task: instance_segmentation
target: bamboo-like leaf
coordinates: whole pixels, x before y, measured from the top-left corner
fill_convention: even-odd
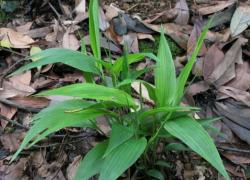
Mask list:
[[[110,137],[109,144],[105,153],[103,157],[105,157],[110,154],[109,153],[120,145],[122,144],[133,136],[134,133],[133,130],[125,126],[117,124],[113,124],[112,127],[111,135]]]
[[[165,37],[164,34],[163,29],[161,33],[159,48],[158,53],[158,59],[156,63],[155,76],[155,88],[157,100],[157,106],[159,107],[168,106],[172,105],[173,102],[175,97],[176,89],[176,76],[174,63],[173,61],[171,52]]]
[[[90,99],[108,101],[114,102],[121,105],[132,107],[136,107],[136,105],[132,97],[125,92],[120,90],[103,86],[95,84],[87,83],[81,83],[79,84],[75,84],[66,86],[59,88],[46,91],[38,94],[38,96],[39,96],[62,95],[67,96],[77,97]]]
[[[103,141],[105,142],[100,143],[91,149],[84,158],[81,162],[79,166],[75,178],[74,176],[74,180],[87,180],[91,177],[99,173],[103,165],[104,160],[103,155],[105,152],[108,145],[108,141]]]
[[[208,31],[210,25],[212,21],[212,18],[205,27],[198,39],[196,46],[193,53],[188,61],[188,62],[182,70],[178,78],[177,79],[177,89],[175,103],[177,105],[180,103],[183,96],[185,86],[190,73],[195,62],[199,53],[206,36],[206,34]]]
[[[150,53],[139,53],[135,54],[128,54],[127,57],[128,64],[130,64],[141,61],[142,59],[143,61],[145,57],[148,57],[152,59],[152,60],[156,60],[157,58],[154,54]],[[118,58],[113,65],[113,71],[117,76],[120,73],[123,67],[124,56],[123,58],[123,56],[119,58]]]
[[[182,106],[178,106],[174,107],[173,105],[173,107],[167,106],[168,107],[163,107],[152,109],[149,110],[142,113],[138,115],[138,119],[141,120],[142,120],[147,117],[154,115],[156,115],[157,113],[161,113],[178,112],[184,112],[186,113],[194,111],[199,111],[200,109],[201,108],[194,107]]]
[[[94,102],[89,102],[81,100],[68,100],[55,105],[49,107],[43,110],[34,116],[33,121],[33,125],[28,132],[25,137],[17,152],[13,156],[11,161],[13,161],[23,149],[27,147],[31,147],[32,145],[46,137],[46,136],[63,128],[68,127],[93,127],[89,120],[93,119],[99,116],[107,114],[104,110],[95,109],[85,109],[87,108],[92,106]],[[86,110],[78,111],[80,112],[69,113],[70,110],[79,109],[83,108]]]
[[[18,70],[11,74],[11,75],[15,75],[31,69],[34,68],[49,64],[58,63],[62,63],[70,66],[85,72],[91,72],[89,73],[99,74],[99,72],[95,65],[95,60],[93,57],[87,56],[81,53],[82,52],[75,51],[68,49],[56,48],[52,48],[40,52],[30,57],[32,59],[36,59],[36,61],[30,63],[18,69]]]
[[[95,58],[100,59],[101,59],[101,55],[100,40],[99,23],[99,1],[95,0],[90,0],[89,11],[89,28],[90,44]]]
[[[197,153],[206,160],[222,174],[225,178],[229,180],[230,179],[225,169],[219,154],[214,143],[212,139],[200,124],[189,116],[183,117],[173,120],[167,121],[164,127],[170,134],[179,139],[194,151]]]
[[[114,180],[118,178],[123,172],[136,162],[136,161],[141,155],[144,151],[146,147],[147,143],[147,141],[144,137],[140,139],[131,139],[122,144],[116,148],[108,155],[107,155],[101,168],[99,180]]]

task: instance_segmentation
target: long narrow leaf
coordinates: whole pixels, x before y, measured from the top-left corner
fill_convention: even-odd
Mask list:
[[[222,174],[225,178],[229,180],[230,179],[225,169],[219,154],[213,141],[211,138],[201,125],[189,116],[185,116],[187,117],[182,117],[174,120],[168,121],[164,126],[165,129],[172,135],[179,139],[206,160]]]
[[[38,94],[38,96],[39,96],[62,95],[67,96],[77,97],[90,99],[108,101],[114,102],[121,105],[133,107],[137,107],[132,97],[125,92],[120,90],[103,86],[95,84],[86,83],[82,83],[80,84],[76,84],[70,85],[55,89],[46,91]]]
[[[99,173],[103,165],[104,160],[103,155],[108,145],[108,141],[103,141],[105,142],[100,143],[90,150],[81,162],[79,166],[75,178],[74,176],[74,180],[89,180],[89,178]]]
[[[87,108],[93,105],[93,103],[81,100],[68,100],[55,105],[49,107],[43,110],[34,116],[33,120],[34,124],[30,129],[26,135],[24,139],[17,152],[12,156],[12,162],[25,147],[29,147],[42,139],[48,135],[61,129],[67,127],[93,127],[89,120],[108,113],[104,111],[96,109],[88,109],[81,111],[73,113],[69,113],[68,111],[81,108]]]
[[[95,58],[100,59],[101,59],[100,39],[99,24],[99,1],[95,0],[90,0],[89,11],[89,26],[90,44]]]
[[[173,103],[175,97],[176,89],[176,76],[174,63],[173,61],[171,52],[165,37],[164,34],[163,29],[161,33],[159,48],[158,53],[158,59],[156,63],[155,76],[155,85],[156,89],[157,105],[158,107],[169,106]]]
[[[207,24],[199,37],[195,48],[194,51],[191,56],[188,62],[182,70],[177,80],[177,90],[175,103],[177,106],[180,102],[183,95],[185,86],[190,73],[195,62],[199,53],[206,36],[206,34],[208,31],[210,25],[212,21],[212,19],[211,19],[208,24]]]
[[[121,145],[113,150],[105,159],[101,169],[100,174],[99,180],[114,180],[118,178],[123,172],[136,162],[136,161],[141,155],[145,149],[146,145],[147,145],[147,141],[144,137],[140,139],[131,139]]]
[[[110,137],[109,144],[105,153],[103,157],[105,157],[113,150],[117,147],[122,144],[133,136],[134,133],[133,130],[125,126],[117,124],[113,124],[112,127],[111,135]]]
[[[68,49],[56,48],[52,48],[40,52],[36,54],[31,57],[32,59],[36,59],[36,61],[30,63],[20,68],[12,74],[10,75],[14,75],[19,74],[30,69],[49,64],[58,63],[62,63],[70,66],[85,72],[91,72],[89,73],[99,74],[99,72],[95,65],[95,60],[93,57],[87,56],[81,53],[82,52],[75,51]]]
[[[145,118],[150,116],[155,115],[158,113],[162,113],[177,112],[184,112],[188,113],[186,112],[199,111],[200,109],[201,108],[191,107],[180,106],[172,107],[166,106],[168,107],[162,107],[154,109],[149,110],[144,112],[140,114],[139,114],[138,118],[139,120],[143,120]]]
[[[127,56],[128,64],[130,64],[141,61],[142,60],[146,57],[148,57],[152,59],[153,60],[157,60],[157,56],[156,58],[155,55],[151,53],[139,53],[135,54],[128,54]],[[113,72],[117,75],[121,72],[123,64],[124,59],[123,55],[122,57],[118,58],[113,65]]]

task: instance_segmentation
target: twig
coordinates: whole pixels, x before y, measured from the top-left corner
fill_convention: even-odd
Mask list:
[[[0,119],[8,122],[20,127],[25,129],[28,130],[29,130],[29,128],[21,124],[6,117],[0,114]]]
[[[24,57],[25,57],[27,56],[23,54],[12,50],[12,49],[1,47],[0,46],[0,50],[3,50],[17,55]]]
[[[0,102],[10,106],[15,107],[22,110],[34,113],[37,113],[41,111],[42,110],[41,108],[37,108],[29,107],[23,105],[12,101],[7,99],[1,98],[0,97]]]

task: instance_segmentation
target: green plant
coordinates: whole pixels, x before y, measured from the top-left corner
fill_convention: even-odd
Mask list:
[[[43,110],[34,116],[32,125],[18,150],[13,156],[11,161],[17,158],[18,154],[25,148],[30,147],[50,134],[66,127],[88,127],[98,130],[95,120],[97,117],[104,116],[108,118],[112,130],[108,138],[94,147],[87,154],[82,161],[77,172],[75,179],[88,179],[93,176],[99,174],[99,180],[112,180],[117,178],[132,165],[136,164],[148,171],[148,175],[162,179],[163,175],[153,166],[167,166],[167,163],[159,160],[156,156],[156,148],[159,141],[163,141],[167,143],[169,138],[175,138],[179,139],[191,149],[200,155],[221,173],[225,178],[230,179],[224,167],[216,147],[208,134],[203,127],[202,120],[196,120],[192,117],[192,113],[198,111],[198,108],[181,106],[180,103],[183,96],[187,79],[198,54],[208,29],[208,25],[206,26],[199,39],[193,54],[177,79],[171,53],[162,29],[159,48],[157,57],[149,53],[145,54],[141,53],[137,54],[125,54],[114,62],[101,60],[101,52],[99,40],[98,21],[98,13],[98,6],[97,1],[92,0],[90,4],[90,35],[91,45],[94,56],[88,56],[84,53],[62,49],[49,49],[32,56],[36,61],[22,67],[13,74],[17,74],[29,69],[52,63],[60,62],[76,68],[84,72],[84,75],[88,76],[89,82],[71,85],[47,91],[37,94],[37,96],[61,95],[75,97],[75,98],[49,107]],[[155,74],[155,85],[148,83],[137,78],[151,68],[141,71],[131,70],[129,64],[145,59],[143,58],[146,56],[156,61]],[[155,107],[148,107],[143,104],[143,98],[140,92],[139,106],[132,97],[131,84],[134,82],[139,82],[141,88],[145,86],[152,101],[154,101]],[[102,82],[98,86],[93,80],[93,76],[100,76]],[[153,159],[148,157],[152,155]]]

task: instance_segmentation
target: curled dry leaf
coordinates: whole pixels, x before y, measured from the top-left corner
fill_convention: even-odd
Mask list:
[[[243,64],[236,64],[236,71],[235,69],[236,74],[235,78],[233,80],[226,84],[226,86],[232,87],[242,90],[248,90],[250,87],[250,67],[248,62],[246,61],[244,61]]]
[[[107,30],[110,26],[110,25],[106,16],[102,8],[99,8],[99,28],[103,31]]]
[[[250,94],[249,92],[238,89],[231,87],[225,86],[223,86],[218,89],[218,91],[221,93],[217,94],[217,100],[220,100],[225,99],[229,97],[230,97],[236,100],[237,101],[242,103],[245,104],[245,105],[250,107]]]
[[[231,0],[227,1],[216,1],[212,4],[207,6],[208,5],[204,6],[205,5],[201,6],[195,7],[193,8],[196,9],[198,13],[198,14],[202,15],[206,15],[215,13],[224,9],[234,4],[235,2],[235,0]]]
[[[5,117],[9,119],[13,119],[11,118],[16,114],[17,110],[17,108],[8,106],[4,104],[0,103],[0,114]],[[0,119],[1,125],[3,129],[8,125],[8,122]]]
[[[31,43],[32,43],[36,42],[31,38],[28,36],[21,33],[8,28],[0,28],[0,42],[4,39],[5,41],[9,41],[10,47],[15,48],[29,48]]]
[[[152,41],[155,41],[154,37],[150,34],[138,33],[137,34],[138,39],[148,39]]]
[[[73,50],[78,50],[80,46],[80,42],[79,41],[76,37],[74,33],[71,33],[71,30],[68,29],[64,34],[63,36],[62,47],[65,48]]]
[[[118,13],[123,13],[125,12],[115,6],[111,3],[108,7],[108,5],[104,5],[104,7],[103,7],[105,11],[105,15],[108,21],[111,21],[113,18],[118,16],[120,14]]]
[[[237,152],[238,151],[234,152],[224,152],[222,155],[228,159],[232,162],[238,165],[246,164],[250,164],[250,158],[249,154],[245,153]],[[238,147],[239,151],[241,150],[241,147]],[[235,146],[237,145],[235,143],[234,148],[236,148]]]
[[[226,83],[235,77],[235,63],[242,63],[242,50],[241,46],[246,42],[246,39],[240,38],[238,39],[237,39],[233,45],[228,51],[225,55],[224,59],[218,64],[217,64],[215,68],[212,72],[207,79],[208,82],[211,83],[215,84],[216,86],[220,86]]]
[[[15,131],[14,133],[9,133],[1,135],[0,138],[2,144],[4,149],[10,151],[8,152],[12,152],[16,151],[19,147],[21,143],[23,138],[24,138],[24,132],[18,131],[20,132]]]
[[[209,89],[209,85],[204,81],[201,81],[194,83],[190,85],[187,89],[186,93],[191,96],[193,96],[199,93],[207,91]]]
[[[75,8],[75,10],[77,14],[81,13],[85,13],[86,11],[86,0],[80,0],[80,3],[79,1]]]
[[[139,82],[133,82],[131,85],[134,90],[139,94],[140,94],[140,85],[141,87],[141,94],[143,98],[152,103],[154,103],[153,100],[151,100],[150,96],[149,96],[147,88],[141,83]]]
[[[205,57],[203,66],[203,76],[205,81],[208,81],[209,77],[212,73],[213,71],[217,66],[219,64],[223,61],[224,57],[224,53],[219,48],[217,44],[213,44],[208,50]]]
[[[104,37],[101,37],[100,43],[101,41],[101,47],[107,49],[109,49],[113,52],[121,53],[122,52],[119,46],[110,41],[108,41],[108,39]],[[88,35],[84,37],[84,41],[85,45],[90,45],[89,35],[88,37]],[[120,40],[121,42],[121,39]]]
[[[33,97],[35,96],[24,97],[16,96],[18,97],[13,97],[8,100],[10,100],[18,104],[21,104],[26,107],[30,107],[40,109],[47,107],[49,105],[50,101],[49,99],[42,97]]]
[[[128,33],[128,34],[123,36],[123,41],[120,43],[128,46],[128,52],[138,53],[139,51],[139,47],[137,34],[135,33]]]
[[[161,23],[166,23],[173,22],[174,18],[175,20],[178,14],[178,9],[173,8],[173,9],[163,11],[163,12],[157,14],[153,17],[149,18],[143,21],[146,23],[151,23],[155,22],[156,24]]]
[[[16,163],[12,163],[11,165],[7,164],[9,165],[1,165],[0,168],[0,179],[5,180],[20,180],[24,178],[24,172],[26,169],[28,160],[24,158],[22,158]]]
[[[232,99],[227,99],[221,102],[216,102],[215,104],[215,108],[214,110],[218,115],[223,116],[223,122],[228,126],[229,126],[232,131],[241,139],[245,141],[249,144],[250,144],[250,121],[249,123],[250,110],[249,106],[247,106],[243,104]]]
[[[78,156],[76,156],[71,164],[70,163],[68,167],[67,168],[67,172],[66,170],[67,174],[67,180],[73,180],[75,175],[76,175],[76,172],[80,163],[81,159],[82,159],[80,155]]]
[[[197,41],[201,33],[203,25],[203,23],[201,19],[196,19],[193,29],[190,36],[188,40],[187,47],[187,55],[189,55],[190,56],[193,52],[196,46]],[[199,56],[204,56],[207,50],[205,44],[203,43],[200,51]]]
[[[29,31],[33,23],[34,22],[27,22],[26,24],[19,26],[18,25],[15,29],[19,32],[22,33],[26,34],[25,33]]]
[[[233,37],[238,35],[245,30],[249,26],[250,22],[250,6],[241,6],[239,7],[238,7],[234,13],[234,14],[231,21],[230,27],[231,33]]]
[[[172,23],[168,23],[161,25],[156,25],[144,23],[145,25],[155,31],[160,32],[162,26],[164,29],[165,34],[171,37],[181,48],[186,49],[187,47],[187,43],[190,35],[193,28],[193,27],[189,25],[185,25],[185,26]]]
[[[179,10],[178,11],[178,14],[175,20],[176,23],[182,25],[187,25],[189,20],[189,10],[186,0],[178,0],[180,1],[176,3],[175,9]]]
[[[31,87],[29,86],[18,82],[14,82],[4,81],[3,84],[3,88],[4,89],[0,90],[0,97],[3,98],[8,98],[18,96],[27,96],[32,94],[36,91]]]

